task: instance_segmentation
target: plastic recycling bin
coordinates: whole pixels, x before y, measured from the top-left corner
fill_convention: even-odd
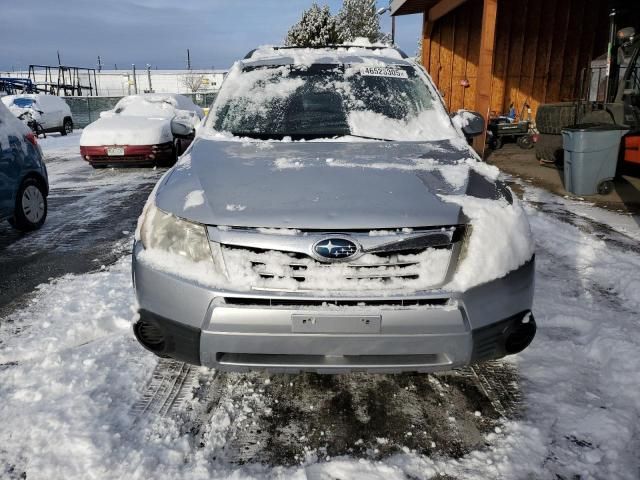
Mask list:
[[[568,192],[579,195],[608,194],[614,189],[612,181],[615,176],[621,139],[629,130],[625,127],[613,124],[579,124],[562,129],[564,156],[564,182],[565,188]]]

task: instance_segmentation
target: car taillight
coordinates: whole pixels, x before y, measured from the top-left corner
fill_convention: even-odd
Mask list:
[[[26,136],[25,134],[25,139],[31,143],[32,145],[37,146],[37,139],[33,132],[29,132]]]

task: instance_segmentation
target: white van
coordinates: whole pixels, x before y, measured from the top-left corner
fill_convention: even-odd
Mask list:
[[[15,116],[27,123],[32,119],[36,121],[39,125],[38,131],[49,132],[59,132],[63,135],[73,132],[73,120],[70,108],[63,98],[57,96],[44,94],[22,94],[20,95],[10,95],[2,97],[2,101]]]

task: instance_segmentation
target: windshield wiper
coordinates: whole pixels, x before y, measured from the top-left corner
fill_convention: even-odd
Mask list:
[[[281,140],[286,137],[289,137],[293,140],[307,140],[327,138],[327,139],[345,137],[353,137],[372,140],[388,142],[395,141],[391,139],[353,134],[340,132],[332,133],[307,133],[309,134],[299,133],[273,134],[269,133],[247,132],[230,132],[237,137],[245,137],[263,140]]]
[[[390,139],[375,137],[360,135],[352,134],[348,134],[344,136],[349,136],[358,138],[374,140],[381,141],[390,142],[394,140]]]

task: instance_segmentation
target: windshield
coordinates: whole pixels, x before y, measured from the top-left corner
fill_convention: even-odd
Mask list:
[[[13,101],[13,105],[14,105],[20,108],[28,108],[32,107],[35,103],[34,99],[28,98],[15,98]]]
[[[438,105],[426,83],[413,67],[358,65],[328,65],[294,66],[287,65],[251,68],[232,73],[223,86],[214,104],[210,124],[214,130],[258,138],[282,138],[288,136],[295,139],[330,138],[350,135],[385,140],[437,140],[454,137],[456,133],[442,107]]]

